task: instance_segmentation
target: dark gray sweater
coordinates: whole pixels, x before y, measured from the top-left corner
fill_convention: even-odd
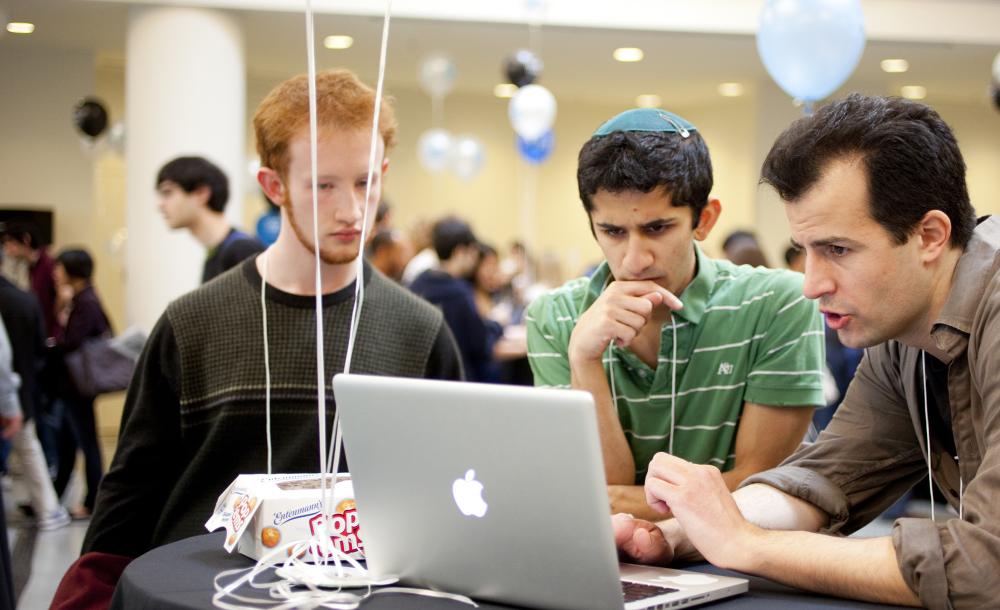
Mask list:
[[[265,382],[260,295],[261,278],[251,259],[171,304],[156,325],[142,355],[127,395],[117,451],[98,493],[96,509],[83,546],[84,552],[97,551],[135,557],[156,546],[201,533],[219,495],[238,474],[266,473]],[[274,472],[319,472],[316,407],[315,298],[288,294],[268,286],[266,295],[271,378],[271,423]],[[352,363],[352,372],[398,376],[461,379],[460,356],[439,311],[366,266],[365,298]],[[324,296],[325,358],[328,426],[332,425],[334,410],[331,377],[343,369],[355,285]]]

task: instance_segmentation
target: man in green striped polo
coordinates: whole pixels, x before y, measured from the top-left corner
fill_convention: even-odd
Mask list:
[[[823,328],[816,304],[802,297],[802,275],[785,271],[739,266],[706,257],[695,242],[706,239],[722,211],[718,199],[709,199],[713,174],[707,146],[695,127],[681,117],[657,108],[626,111],[602,125],[581,150],[577,175],[579,191],[595,237],[606,259],[590,278],[575,279],[533,302],[527,313],[529,357],[537,386],[582,389],[591,393],[595,401],[612,511],[653,516],[641,488],[650,459],[664,450],[690,461],[718,466],[731,490],[749,475],[775,466],[798,446],[808,427],[813,407],[823,406]]]

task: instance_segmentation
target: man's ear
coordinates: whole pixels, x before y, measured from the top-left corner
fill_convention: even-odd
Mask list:
[[[383,177],[385,176],[388,170],[389,166],[389,158],[385,157],[382,162],[381,168],[381,172]]]
[[[917,244],[921,253],[921,258],[924,263],[930,263],[936,261],[949,247],[952,228],[950,218],[942,210],[931,210],[926,213],[916,227],[915,237],[919,240]]]
[[[701,241],[706,239],[717,222],[721,214],[721,203],[718,199],[712,198],[708,202],[699,215],[698,223],[694,230],[694,236],[696,240]]]
[[[287,199],[285,186],[281,178],[275,170],[267,167],[261,167],[258,171],[257,176],[257,180],[268,199],[280,207],[284,206]]]
[[[210,187],[206,185],[200,185],[193,190],[191,194],[198,198],[199,203],[203,206],[207,207],[208,202],[212,196],[212,191]]]

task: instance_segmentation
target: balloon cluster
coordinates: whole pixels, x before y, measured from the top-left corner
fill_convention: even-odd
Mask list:
[[[554,147],[555,138],[552,129],[556,115],[557,104],[554,96],[544,87],[534,83],[540,75],[543,65],[540,59],[529,50],[520,50],[505,60],[503,70],[509,82],[517,86],[518,90],[512,97],[508,110],[508,117],[513,128],[517,135],[517,149],[523,158],[530,163],[536,164],[544,162],[550,155]]]
[[[418,157],[422,165],[431,172],[439,173],[449,169],[462,180],[470,180],[476,176],[485,162],[485,153],[483,145],[476,137],[469,135],[454,136],[447,130],[437,127],[425,131],[418,140]],[[418,74],[421,87],[431,96],[435,106],[439,106],[443,99],[453,88],[457,75],[457,70],[453,62],[445,55],[432,55],[421,63]]]
[[[769,74],[782,89],[794,98],[805,101],[808,113],[813,103],[826,97],[846,81],[859,62],[865,45],[864,19],[860,0],[766,0],[761,15],[756,39],[759,55]]]
[[[471,180],[479,171],[485,163],[485,153],[484,148],[478,139],[470,135],[453,136],[446,129],[434,128],[423,132],[418,142],[418,157],[425,168],[434,173],[439,173],[449,169],[462,180]]]

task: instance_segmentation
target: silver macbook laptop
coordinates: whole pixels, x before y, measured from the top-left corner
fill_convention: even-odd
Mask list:
[[[669,608],[691,606],[747,591],[747,580],[678,570],[619,564],[613,536],[592,396],[585,392],[355,375],[338,375],[333,382],[369,566],[374,575],[396,575],[404,582],[510,604],[552,609]]]

